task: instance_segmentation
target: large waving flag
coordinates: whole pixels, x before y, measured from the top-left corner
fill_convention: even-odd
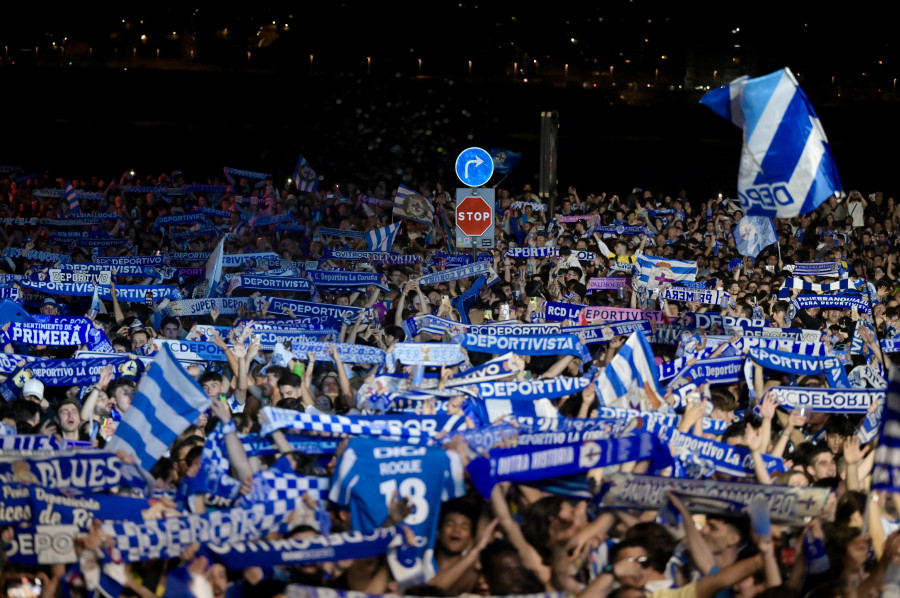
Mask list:
[[[313,193],[317,190],[319,181],[317,174],[311,167],[305,157],[301,154],[298,159],[292,178],[298,190],[302,192]]]
[[[168,345],[164,345],[140,382],[131,406],[125,413],[114,435],[107,444],[106,449],[113,452],[121,450],[133,455],[144,469],[149,471],[169,447],[188,426],[197,421],[199,415],[209,407],[209,398],[199,385],[181,366]]]
[[[886,399],[881,418],[879,443],[875,451],[875,461],[872,477],[871,490],[887,490],[891,492],[900,492],[900,369],[894,365],[890,370],[888,387],[886,393]]]
[[[703,96],[700,102],[744,130],[744,141],[738,180],[738,194],[745,214],[787,218],[811,212],[842,187],[824,130],[814,110],[789,69],[756,78],[742,77]]]
[[[211,254],[207,261],[205,271],[205,280],[203,284],[202,294],[206,297],[213,297],[222,278],[223,272],[223,265],[225,249],[224,248],[225,237],[223,237],[217,245],[215,250]]]
[[[494,172],[502,174],[509,174],[516,166],[522,158],[522,155],[507,149],[499,148],[492,148],[487,151],[491,155],[494,167]]]
[[[733,232],[734,239],[736,248],[741,255],[756,258],[762,249],[777,242],[777,236],[772,219],[764,216],[744,216],[737,224]]]
[[[402,223],[398,222],[368,232],[366,235],[366,241],[370,251],[386,252],[390,251],[401,224]]]
[[[431,225],[434,219],[434,209],[431,201],[413,190],[401,184],[398,188],[394,201],[393,212],[394,216]]]
[[[71,182],[69,182],[65,189],[65,197],[69,207],[69,213],[72,215],[77,215],[81,213],[80,204],[78,199],[78,195]]]
[[[697,266],[695,261],[688,261],[656,257],[642,254],[636,258],[637,273],[635,283],[651,290],[666,286],[679,281],[694,282],[697,274]]]
[[[604,405],[612,407],[620,407],[636,409],[657,409],[662,405],[661,394],[658,383],[660,377],[652,350],[643,332],[639,331],[633,333],[605,368],[596,383]]]

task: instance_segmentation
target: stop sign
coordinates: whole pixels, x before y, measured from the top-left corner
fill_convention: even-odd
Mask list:
[[[474,237],[483,235],[493,224],[493,212],[488,204],[483,198],[476,196],[468,196],[459,203],[456,208],[456,223],[459,228],[465,235]]]

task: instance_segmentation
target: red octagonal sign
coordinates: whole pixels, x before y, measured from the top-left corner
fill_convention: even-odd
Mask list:
[[[483,198],[476,196],[468,196],[459,203],[456,208],[456,224],[462,230],[465,235],[473,237],[483,235],[491,226],[493,222],[493,212],[488,204]]]

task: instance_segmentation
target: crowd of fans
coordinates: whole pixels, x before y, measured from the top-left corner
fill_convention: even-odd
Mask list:
[[[567,189],[549,205],[530,189],[496,189],[496,247],[476,253],[500,278],[466,301],[456,301],[477,282],[473,277],[420,286],[420,276],[453,268],[454,200],[444,183],[421,183],[415,190],[435,206],[435,222],[404,220],[391,251],[422,258],[416,264],[384,264],[325,258],[326,249],[367,250],[366,240],[319,230],[372,231],[393,221],[390,181],[325,186],[310,192],[231,174],[203,181],[209,189],[179,192],[190,179],[178,171],[156,177],[72,181],[82,215],[116,214],[99,224],[75,228],[97,237],[130,239],[128,244],[98,248],[99,256],[144,256],[214,251],[223,234],[225,255],[273,252],[291,268],[315,261],[319,268],[383,273],[384,288],[316,289],[311,293],[261,292],[222,284],[218,290],[203,287],[207,258],[177,265],[204,270],[164,281],[179,286],[184,297],[212,295],[253,298],[233,314],[171,315],[162,301],[119,302],[115,286],[161,284],[155,277],[114,275],[111,301],[102,301],[35,292],[18,282],[56,264],[33,258],[40,253],[70,255],[72,263],[91,263],[93,251],[70,244],[36,220],[71,217],[65,181],[44,176],[0,179],[3,287],[17,290],[17,302],[31,314],[88,316],[117,352],[143,358],[159,351],[158,339],[204,339],[217,344],[228,361],[184,364],[210,399],[209,409],[174,441],[152,469],[154,518],[204,513],[224,507],[192,491],[214,434],[258,434],[267,423],[266,406],[323,415],[363,415],[375,412],[363,393],[380,372],[378,364],[343,363],[337,346],[348,343],[390,351],[401,342],[448,343],[448,337],[403,326],[411,318],[430,314],[468,326],[506,319],[543,323],[547,302],[662,310],[669,323],[684,323],[684,313],[716,313],[736,318],[765,319],[768,326],[818,331],[830,354],[839,355],[848,372],[865,365],[862,387],[884,389],[889,355],[878,341],[900,335],[897,292],[898,214],[893,197],[852,191],[828,200],[812,213],[775,221],[777,240],[754,259],[738,255],[732,234],[743,215],[738,200],[697,198],[639,189],[620,193]],[[431,511],[434,550],[415,582],[396,578],[389,556],[229,569],[201,544],[192,544],[179,557],[121,564],[122,595],[276,596],[292,584],[367,592],[438,596],[566,593],[591,598],[606,596],[873,596],[897,590],[899,495],[870,490],[876,441],[863,442],[856,433],[867,415],[784,409],[768,391],[773,386],[826,387],[824,374],[787,377],[755,365],[750,380],[704,386],[685,404],[669,391],[659,411],[677,414],[678,429],[783,459],[784,471],[770,476],[763,466],[744,478],[706,473],[714,481],[827,488],[831,498],[822,512],[799,525],[774,525],[761,535],[745,514],[692,513],[674,491],[653,510],[603,508],[588,496],[542,483],[498,483],[487,500],[475,490],[470,469]],[[104,448],[131,407],[142,377],[116,376],[109,366],[90,385],[50,386],[35,376],[21,384],[21,393],[0,406],[7,435],[51,435],[79,444],[76,453]],[[247,495],[263,471],[331,479],[331,492],[308,496],[288,527],[265,537],[299,538],[352,530],[358,518],[340,486],[348,464],[347,441],[323,455],[294,448],[287,430],[269,435],[276,454],[253,456],[226,440],[229,472]],[[253,323],[302,317],[287,308],[276,314],[266,296],[370,309],[340,323],[327,354],[282,362],[255,339]],[[2,575],[10,596],[40,585],[45,595],[85,595],[94,588],[112,542],[96,522],[118,519],[105,511],[81,529],[79,563],[33,566],[7,561]],[[778,294],[794,263],[837,262],[847,277],[869,281],[861,295],[871,306],[871,317],[856,308],[795,308]],[[724,306],[668,301],[636,288],[630,269],[640,255],[697,262],[696,280],[730,295]],[[590,361],[571,355],[516,356],[520,380],[587,376],[603,385],[603,373],[627,339],[618,337],[590,347]],[[480,425],[469,406],[479,398],[446,392],[445,382],[465,371],[464,366],[426,367],[424,377],[440,379],[439,393],[412,406],[380,406],[378,413],[402,411],[406,417],[461,416],[470,429]],[[670,342],[651,342],[657,366],[734,342],[740,333],[688,328]],[[551,399],[553,417],[596,419],[602,389],[593,383],[574,395]],[[429,511],[404,485],[389,500],[386,525],[403,527]],[[4,353],[65,360],[84,347],[17,344],[4,336]],[[211,216],[215,232],[196,225],[154,227],[158,219],[199,209],[230,211],[230,217]],[[574,476],[593,492],[614,471],[649,473],[647,462],[628,462]],[[457,438],[437,449],[450,455],[448,471],[484,453]],[[627,287],[589,292],[591,278],[626,277]],[[510,248],[558,248],[544,257],[517,258]],[[618,234],[596,226],[646,227],[646,234]],[[264,218],[288,215],[296,226],[258,225]],[[704,418],[728,422],[721,434],[702,430]],[[398,374],[420,384],[423,373],[407,365]],[[469,351],[467,365],[481,366],[490,356]],[[17,524],[3,530],[4,542],[15,541]],[[3,449],[2,461],[28,458]],[[850,351],[855,335],[862,340],[861,352]],[[578,250],[593,254],[579,261]]]

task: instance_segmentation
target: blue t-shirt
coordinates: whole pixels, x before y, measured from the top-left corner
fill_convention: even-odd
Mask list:
[[[381,526],[388,516],[390,503],[396,490],[399,498],[408,497],[414,510],[402,523],[411,528],[417,538],[418,553],[426,563],[430,562],[436,535],[441,502],[462,496],[465,492],[463,468],[458,454],[435,447],[429,447],[365,438],[352,438],[344,451],[330,486],[329,499],[339,505],[349,507],[353,528],[368,533]]]

